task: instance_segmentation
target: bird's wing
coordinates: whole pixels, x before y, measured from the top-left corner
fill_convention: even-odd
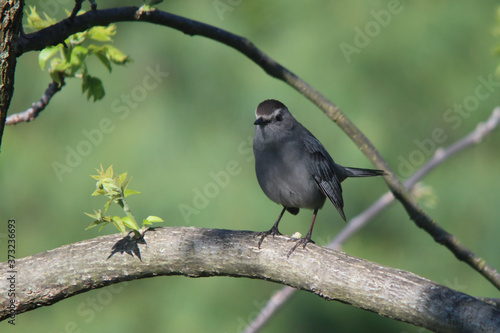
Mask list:
[[[309,154],[311,163],[310,166],[310,171],[316,183],[322,192],[332,203],[336,208],[344,220],[347,221],[343,209],[344,204],[343,202],[341,185],[335,169],[335,163],[321,143],[311,134],[304,139],[305,148]]]

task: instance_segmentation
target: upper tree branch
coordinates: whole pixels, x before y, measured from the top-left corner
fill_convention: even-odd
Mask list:
[[[418,206],[416,202],[398,179],[382,156],[368,139],[342,112],[336,105],[311,86],[257,48],[247,39],[209,25],[158,10],[143,11],[136,7],[122,7],[118,8],[91,11],[73,18],[64,20],[52,26],[26,36],[20,39],[17,46],[17,55],[30,51],[40,50],[49,45],[56,45],[72,34],[83,31],[93,26],[106,25],[114,22],[127,21],[139,21],[148,22],[170,27],[191,35],[201,35],[227,45],[239,51],[257,64],[270,75],[287,83],[305,96],[324,111],[355,143],[377,168],[385,170],[390,174],[385,178],[392,193],[402,204],[412,220],[432,236],[435,241],[447,247],[460,260],[464,261],[480,273],[500,290],[500,273],[483,259],[468,249],[455,237],[442,228]]]
[[[69,245],[21,259],[16,260],[16,295],[19,302],[15,304],[15,312],[20,313],[51,304],[83,292],[123,281],[162,275],[182,275],[190,277],[229,276],[262,279],[288,285],[314,293],[328,300],[337,300],[399,320],[439,332],[500,332],[500,311],[491,305],[408,272],[386,267],[333,250],[311,244],[305,249],[299,248],[288,259],[286,255],[290,247],[289,238],[284,236],[267,237],[260,251],[257,247],[256,232],[177,227],[173,228],[161,228],[145,233],[146,245],[124,242],[120,234],[105,236]],[[0,320],[9,316],[9,297],[0,299]],[[0,281],[0,290],[8,290],[10,281],[4,277]],[[141,260],[120,251],[140,253]],[[8,264],[3,262],[0,266],[2,271],[9,271]],[[112,247],[115,253],[107,260]]]
[[[411,190],[417,183],[438,166],[456,154],[476,144],[478,144],[500,126],[500,107],[496,107],[492,112],[489,118],[485,121],[478,124],[474,130],[447,148],[438,148],[435,152],[431,159],[427,162],[404,182],[405,189]],[[373,205],[368,208],[361,214],[355,217],[351,220],[328,246],[333,249],[340,249],[342,243],[370,221],[373,217],[379,213],[394,201],[394,196],[389,192],[381,196]]]

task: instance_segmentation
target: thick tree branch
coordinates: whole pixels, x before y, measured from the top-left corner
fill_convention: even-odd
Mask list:
[[[445,149],[441,148],[437,149],[432,158],[404,182],[404,186],[409,190],[434,169],[449,159],[456,154],[482,141],[500,125],[500,107],[496,107],[493,111],[491,115],[486,122],[479,123],[475,130]],[[326,247],[336,250],[340,250],[343,243],[371,221],[377,215],[396,200],[390,191],[383,195],[367,209],[352,219],[348,223],[334,239]],[[297,289],[287,286],[276,292],[262,309],[254,320],[249,324],[244,333],[254,333],[259,331],[272,317],[295,293]],[[496,302],[499,300],[489,301],[481,299],[499,307]]]
[[[72,34],[83,31],[93,26],[103,25],[123,21],[139,21],[148,22],[170,27],[190,35],[199,35],[218,41],[239,51],[257,64],[270,75],[287,83],[305,96],[324,111],[355,143],[377,168],[386,170],[389,174],[385,179],[392,193],[402,204],[412,220],[433,237],[435,241],[445,246],[460,260],[465,262],[489,280],[493,284],[500,290],[500,273],[483,259],[461,244],[459,240],[442,228],[422,210],[393,172],[387,163],[369,140],[342,112],[338,107],[310,85],[271,58],[255,46],[247,39],[207,24],[185,18],[158,10],[144,11],[136,7],[122,7],[118,8],[91,11],[73,18],[64,20],[52,26],[26,36],[20,39],[17,46],[18,55],[35,50],[40,50],[49,45],[56,45]]]
[[[38,102],[32,104],[32,107],[22,112],[16,113],[11,115],[7,117],[5,124],[8,125],[13,125],[17,124],[21,122],[29,122],[34,120],[45,108],[49,103],[52,97],[58,92],[59,92],[64,85],[64,78],[61,78],[61,84],[54,81],[51,82]]]
[[[15,44],[21,29],[23,9],[24,2],[21,0],[7,0],[0,3],[1,20],[2,24],[0,31],[0,148],[2,139],[6,117],[10,104],[14,89],[14,77],[17,58],[16,59]]]
[[[153,229],[145,233],[146,244],[137,245],[123,239],[120,234],[105,236],[69,245],[21,259],[16,261],[17,276],[14,282],[17,300],[12,310],[20,313],[51,304],[83,292],[123,281],[162,275],[181,275],[192,277],[225,276],[244,277],[267,280],[288,285],[314,293],[328,300],[336,300],[392,318],[435,331],[446,332],[500,332],[500,311],[491,305],[408,272],[386,267],[333,250],[311,244],[305,249],[299,248],[288,259],[286,255],[290,248],[290,238],[283,236],[266,238],[260,251],[257,247],[256,232],[179,227]],[[1,298],[0,303],[0,320],[9,317],[9,298]],[[3,278],[0,282],[0,290],[8,290],[13,282]],[[8,263],[1,263],[2,271],[9,271]],[[140,254],[140,259],[126,252]],[[107,259],[112,248],[114,254]]]

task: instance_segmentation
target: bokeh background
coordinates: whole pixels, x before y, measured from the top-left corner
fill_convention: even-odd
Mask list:
[[[110,226],[99,233],[97,229],[83,230],[92,221],[82,213],[102,207],[105,199],[90,197],[96,183],[89,177],[101,163],[134,176],[130,187],[143,193],[128,200],[136,217],[161,216],[165,226],[189,226],[267,231],[281,209],[263,195],[255,178],[251,148],[255,107],[264,99],[275,98],[284,102],[295,116],[319,138],[337,162],[348,166],[371,167],[370,163],[333,122],[296,91],[269,76],[247,58],[228,47],[201,37],[192,37],[168,28],[144,23],[119,23],[115,44],[135,61],[123,68],[115,66],[111,75],[99,62],[89,62],[89,72],[103,80],[107,96],[96,104],[82,96],[80,80],[67,80],[67,84],[35,122],[8,127],[3,138],[0,179],[1,261],[5,260],[7,220],[14,217],[17,222],[17,257],[23,257],[117,230]],[[217,26],[247,38],[336,103],[373,142],[403,181],[408,175],[400,169],[404,159],[416,170],[429,158],[437,146],[449,146],[488,118],[494,107],[500,105],[499,76],[493,76],[499,61],[491,52],[499,41],[491,34],[496,22],[497,1],[320,1],[312,3],[283,1],[204,1],[190,2],[174,0],[160,4],[157,8]],[[214,278],[155,277],[90,292],[18,316],[15,327],[2,322],[3,331],[44,332],[241,332],[280,286],[266,281],[218,277]],[[495,267],[500,268],[499,131],[479,145],[452,158],[423,180],[431,191],[420,202],[437,222]],[[392,205],[346,243],[343,251],[381,264],[409,271],[475,296],[499,297],[497,290],[411,222],[399,203]],[[424,330],[336,302],[328,302],[312,294],[299,291],[262,332],[420,332]],[[17,64],[15,92],[9,113],[22,111],[38,100],[49,82],[48,73],[40,71],[36,51],[22,55]],[[388,189],[381,179],[355,179],[344,182],[345,211],[349,219],[362,211]],[[114,128],[58,178],[53,163],[66,164],[67,152],[88,141],[83,132],[94,130],[107,117]],[[319,216],[312,238],[323,246],[345,226],[333,206],[326,204]],[[193,205],[194,194],[214,182],[210,174],[224,171],[232,160],[239,164],[238,172],[202,207]],[[285,215],[281,228],[282,233],[307,232],[312,213],[304,211],[297,216]],[[61,19],[74,2],[67,0],[25,1]],[[156,87],[137,97],[149,68],[167,74]],[[99,8],[127,5],[140,5],[142,1],[98,1]],[[447,139],[430,145],[434,129],[442,129]],[[469,110],[463,116],[452,112],[454,106],[467,104]],[[197,214],[183,215],[180,206],[196,208]],[[487,97],[473,99],[480,85]],[[481,79],[496,82],[488,91]],[[367,28],[372,36],[364,39],[358,35]],[[379,16],[391,8],[398,9],[388,17]],[[348,47],[357,47],[356,52],[345,55]],[[417,142],[427,142],[429,149],[420,148]],[[135,96],[128,105],[123,95]]]

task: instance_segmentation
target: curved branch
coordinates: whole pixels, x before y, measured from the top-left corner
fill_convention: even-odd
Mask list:
[[[475,144],[478,144],[500,125],[500,107],[496,107],[488,119],[484,122],[479,123],[473,131],[461,139],[446,148],[438,148],[430,160],[419,169],[403,183],[406,189],[411,190],[418,182],[439,165],[454,155]],[[383,195],[371,206],[362,213],[351,220],[346,226],[327,247],[334,249],[340,249],[341,244],[358,230],[366,224],[376,215],[394,201],[394,196],[389,192]]]
[[[29,122],[34,120],[45,108],[49,103],[52,97],[58,92],[59,92],[64,85],[64,78],[61,78],[61,84],[54,81],[51,82],[38,102],[32,104],[32,107],[22,112],[16,113],[11,115],[7,117],[5,124],[8,125],[13,125],[17,124],[21,122]]]
[[[386,267],[336,251],[311,244],[305,249],[298,249],[289,259],[285,255],[290,249],[290,238],[283,236],[266,239],[261,249],[257,248],[256,232],[236,231],[187,227],[149,229],[143,237],[148,244],[136,244],[118,234],[105,236],[65,246],[17,260],[15,280],[0,279],[0,290],[8,290],[14,282],[17,299],[12,310],[18,313],[53,304],[63,299],[93,289],[124,281],[161,275],[181,275],[192,277],[225,276],[244,277],[267,280],[288,285],[314,293],[328,300],[336,300],[392,318],[440,332],[498,332],[500,328],[500,311],[490,304],[440,285],[409,272]],[[8,319],[10,299],[3,297],[0,301],[0,319]],[[9,271],[8,263],[1,263],[2,271]],[[125,253],[139,254],[140,259]],[[107,258],[111,248],[113,253]]]
[[[270,75],[290,85],[310,100],[325,112],[354,142],[376,167],[387,171],[389,175],[385,177],[387,183],[395,198],[400,201],[410,217],[418,227],[422,228],[433,237],[435,241],[445,246],[460,260],[465,262],[481,274],[500,290],[500,273],[483,259],[468,249],[455,237],[442,228],[430,217],[423,211],[398,179],[387,163],[369,140],[342,112],[338,107],[306,82],[278,63],[252,44],[249,40],[210,25],[158,10],[145,11],[136,7],[121,7],[117,8],[90,11],[84,14],[64,20],[47,28],[20,38],[17,45],[17,55],[30,51],[40,50],[50,45],[56,45],[72,34],[83,31],[93,26],[102,25],[123,21],[137,21],[148,22],[170,27],[190,35],[197,35],[204,36],[234,48],[252,60]]]

